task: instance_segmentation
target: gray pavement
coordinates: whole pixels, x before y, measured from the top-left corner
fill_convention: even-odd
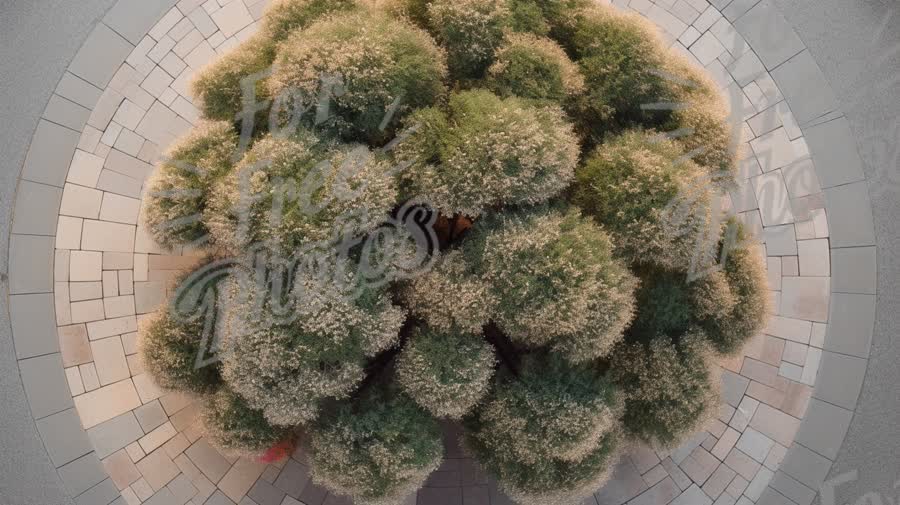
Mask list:
[[[900,478],[900,340],[900,185],[900,56],[900,2],[887,0],[775,0],[777,4],[805,43],[835,92],[856,139],[869,185],[876,235],[878,270],[876,319],[867,375],[852,424],[829,477],[837,487],[836,502],[820,501],[824,505],[854,503],[868,493],[880,494],[882,503],[895,503],[900,490],[893,486]]]
[[[1,0],[0,5],[0,86],[3,96],[0,106],[0,239],[0,455],[0,505],[59,505],[73,503],[66,493],[37,433],[24,393],[14,353],[8,310],[8,286],[6,281],[11,203],[30,141],[46,103],[68,64],[94,25],[116,0]]]

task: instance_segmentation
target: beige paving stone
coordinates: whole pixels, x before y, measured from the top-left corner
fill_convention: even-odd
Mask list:
[[[57,325],[68,325],[72,323],[70,300],[68,288],[68,283],[64,282],[54,283],[54,306],[56,314],[56,321]]]
[[[189,478],[182,474],[177,477],[170,482],[167,487],[172,493],[174,500],[174,505],[182,505],[186,503],[197,494],[198,490],[191,482]]]
[[[95,340],[116,335],[120,335],[137,331],[137,319],[133,316],[126,316],[121,318],[109,319],[86,324],[90,340]]]
[[[126,358],[131,376],[135,376],[140,375],[145,373],[144,365],[139,355],[134,354],[130,355],[126,354]]]
[[[166,299],[166,287],[164,282],[152,282],[134,282],[135,309],[138,314],[147,314],[155,311],[165,303]]]
[[[764,434],[752,428],[747,428],[743,433],[737,443],[735,448],[754,459],[756,462],[761,464],[766,458],[770,450],[774,444],[773,440]]]
[[[817,239],[815,240],[804,240],[798,241],[798,250],[800,275],[805,276],[827,276],[831,275],[830,268],[829,240],[825,239]]]
[[[134,248],[134,244],[135,226],[118,223],[113,223],[102,221],[95,221],[89,220],[84,223],[82,239],[82,248],[86,250],[98,251],[123,252],[133,252]]]
[[[778,316],[769,317],[765,331],[766,334],[792,341],[805,344],[809,343],[810,334],[812,330],[812,323],[806,320],[788,317]]]
[[[794,222],[794,217],[791,207],[789,194],[780,170],[775,170],[751,179],[754,189],[764,227],[782,225]]]
[[[124,500],[126,505],[140,505],[141,501],[131,487],[129,487],[121,491],[121,495]]]
[[[138,334],[137,332],[132,332],[121,335],[124,351],[125,349],[126,356],[136,354],[138,351],[138,344],[137,340]]]
[[[65,369],[66,378],[72,395],[74,397],[84,393],[85,391],[78,366],[73,366],[73,367]]]
[[[109,385],[75,398],[75,405],[79,413],[83,426],[87,429],[134,409],[141,405],[140,401],[132,381],[127,379],[120,382]]]
[[[103,299],[106,316],[110,318],[117,318],[131,315],[135,315],[135,307],[134,296],[130,295],[128,296],[122,296],[107,298]],[[115,285],[118,286],[118,280],[116,275],[116,281]]]
[[[648,487],[651,487],[665,478],[668,477],[668,473],[661,465],[657,465],[650,470],[646,473],[642,475],[643,480],[644,480]]]
[[[91,345],[99,380],[101,385],[106,385],[122,381],[130,377],[130,373],[125,356],[124,350],[119,337],[112,337],[103,339],[91,341]]]
[[[824,342],[827,329],[827,325],[822,323],[813,323],[812,328],[809,345],[821,349],[824,347]]]
[[[761,404],[749,426],[784,446],[789,446],[793,441],[801,421],[770,406]]]
[[[123,449],[106,458],[102,462],[106,470],[113,482],[120,491],[128,487],[137,480],[141,478],[141,474],[130,458],[127,452]]]
[[[170,419],[176,429],[182,432],[188,428],[188,427],[197,422],[199,415],[199,407],[197,403],[193,405],[189,406],[172,415]]]
[[[103,270],[129,270],[133,268],[134,262],[133,254],[128,253],[104,252],[103,255]]]
[[[772,448],[764,463],[765,467],[773,471],[777,470],[787,453],[788,448],[780,444],[776,443]]]
[[[717,499],[725,490],[730,483],[737,475],[735,471],[726,465],[719,465],[718,467],[702,487],[702,490],[705,494],[713,499]]]
[[[70,280],[74,282],[85,281],[102,281],[102,254],[97,252],[85,251],[79,250],[70,252]]]
[[[797,256],[783,256],[782,259],[782,274],[785,276],[799,276],[799,262]]]
[[[137,224],[141,205],[140,200],[119,195],[112,193],[104,193],[100,213],[100,220],[129,224]]]
[[[811,347],[808,351],[807,360],[804,366],[804,370],[800,382],[801,382],[810,386],[814,386],[816,381],[818,370],[822,355],[822,350],[820,349]]]
[[[749,483],[749,481],[740,475],[736,475],[732,481],[728,486],[725,491],[729,496],[733,497],[737,497],[741,496],[744,491]],[[771,455],[773,451],[770,451],[770,455]]]
[[[762,403],[770,405],[776,408],[780,408],[783,404],[785,396],[785,392],[758,382],[751,381],[750,386],[748,388],[747,395],[762,402]]]
[[[119,296],[118,289],[118,282],[117,273],[113,271],[103,271],[102,276],[102,282],[103,296],[107,298]]]
[[[60,208],[60,214],[69,216],[93,219],[98,219],[102,200],[102,192],[98,190],[68,183],[64,187]]]
[[[153,381],[149,375],[145,373],[132,377],[136,389],[142,403],[147,403],[161,397],[164,393]]]
[[[122,174],[108,169],[104,169],[101,174],[96,187],[101,190],[133,198],[140,198],[143,181]]]
[[[774,473],[766,468],[763,467],[751,481],[744,493],[747,498],[754,502],[758,501],[774,475]]]
[[[197,402],[197,398],[186,393],[174,391],[168,393],[159,399],[163,408],[168,415],[172,416],[179,412],[183,409]]]
[[[80,301],[101,299],[103,295],[102,284],[101,282],[73,282],[69,284],[69,289],[71,301]]]
[[[141,478],[130,487],[135,492],[137,496],[141,501],[145,501],[153,495],[154,491],[152,487],[149,484],[145,478]]]
[[[178,467],[161,448],[149,454],[136,464],[138,468],[146,481],[154,491],[158,491],[164,487],[181,472]]]
[[[125,449],[129,456],[132,462],[136,462],[141,460],[146,455],[142,449],[139,443],[135,441],[127,446]]]
[[[788,362],[799,365],[805,365],[806,357],[809,347],[807,345],[796,342],[787,342],[784,349],[783,359]]]
[[[812,395],[813,389],[808,385],[796,382],[791,382],[788,386],[782,406],[781,410],[787,414],[802,420],[805,415]]]
[[[80,249],[80,243],[83,219],[66,216],[59,216],[59,220],[57,224],[56,241],[56,248],[61,249]],[[57,277],[58,280],[67,280],[65,279],[60,279]]]
[[[266,464],[257,462],[247,458],[241,457],[222,479],[218,484],[218,487],[223,493],[234,501],[239,502],[246,493],[249,492],[253,485],[266,468]]]
[[[221,9],[211,14],[212,19],[226,37],[231,37],[247,26],[253,23],[253,19],[243,2],[232,2]]]
[[[740,436],[741,433],[732,428],[727,428],[727,429],[711,451],[711,454],[720,460],[724,460],[736,443]]]
[[[762,136],[750,142],[750,144],[762,168],[763,172],[769,172],[789,165],[795,161],[797,156],[785,129],[779,128],[772,132]]]
[[[759,405],[759,401],[749,396],[745,396],[741,401],[730,420],[729,425],[736,431],[741,432],[748,426]]]
[[[95,366],[92,362],[79,366],[79,370],[85,390],[89,392],[98,389],[100,386]]]
[[[69,280],[69,275],[70,251],[57,248],[54,254],[54,282],[65,282]]]
[[[761,464],[735,447],[729,454],[724,463],[731,468],[748,481],[754,478],[761,466]]]
[[[759,360],[770,365],[777,366],[781,361],[786,344],[785,340],[767,335],[764,338],[763,348],[759,356]]]
[[[139,441],[141,447],[146,453],[150,453],[161,447],[167,442],[173,438],[177,433],[171,422],[166,422],[143,437]]]
[[[186,450],[191,444],[183,434],[179,433],[163,445],[163,448],[170,457],[174,459]]]
[[[792,381],[799,381],[802,377],[803,367],[786,361],[780,365],[779,370],[779,375]]]
[[[826,322],[828,315],[830,287],[830,279],[826,277],[799,277],[795,278],[784,278],[782,284],[782,306],[781,313],[788,317],[817,322]]]
[[[184,452],[192,462],[208,478],[214,483],[219,482],[226,474],[232,466],[225,458],[209,445],[206,440],[200,439]]]
[[[88,300],[90,301],[75,302],[71,304],[72,320],[73,324],[103,320],[105,317],[103,310],[103,305],[102,300]]]
[[[134,282],[144,282],[148,281],[148,270],[149,258],[147,254],[134,254]]]
[[[133,295],[134,291],[133,271],[129,270],[122,270],[117,272],[117,280],[119,291],[121,295]]]

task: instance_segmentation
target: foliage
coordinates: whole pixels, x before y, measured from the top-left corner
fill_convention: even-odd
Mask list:
[[[398,149],[397,159],[417,163],[406,174],[408,184],[412,186],[414,193],[447,215],[463,214],[474,218],[488,210],[502,206],[531,205],[545,201],[561,192],[571,181],[579,150],[571,129],[560,109],[552,107],[537,107],[517,98],[502,99],[487,91],[477,90],[452,95],[446,113],[429,108],[414,114],[409,123],[418,125],[418,130],[407,138]]]
[[[288,255],[301,247],[330,241],[346,233],[357,235],[372,231],[383,222],[396,202],[396,185],[390,162],[361,145],[333,145],[321,142],[311,134],[302,131],[291,138],[267,137],[256,142],[235,169],[216,189],[205,218],[217,244],[233,251],[240,251],[252,244],[266,243]]]
[[[420,328],[403,350],[397,363],[397,379],[404,391],[420,405],[436,417],[459,419],[470,411],[486,393],[494,371],[495,359],[493,348],[478,334],[470,334],[457,331],[436,331],[429,328]]]
[[[466,423],[465,444],[491,473],[497,475],[501,486],[521,503],[561,503],[563,498],[584,498],[602,484],[617,436],[620,405],[614,387],[591,366],[574,366],[555,354],[539,355],[527,357],[517,377],[506,375],[500,378],[487,400]]]
[[[437,40],[446,51],[451,76],[455,79],[480,79],[492,61],[495,50],[502,44],[504,33],[510,23],[510,12],[508,0],[432,0],[428,6],[429,25],[432,29]]]
[[[625,266],[613,258],[611,242],[604,232],[574,209],[566,211],[539,209],[528,213],[502,215],[480,221],[465,247],[476,275],[484,278],[497,302],[491,317],[514,342],[528,348],[548,346],[565,355],[571,362],[578,363],[604,356],[611,350],[632,317],[634,280]]]
[[[276,0],[267,6],[261,21],[260,32],[266,37],[276,43],[286,40],[293,33],[305,29],[317,21],[327,16],[356,9],[360,4],[355,0]]]
[[[203,412],[203,419],[205,434],[214,445],[225,452],[241,454],[246,453],[258,454],[291,437],[292,433],[290,429],[272,426],[265,418],[261,411],[250,408],[242,397],[225,386],[207,400]]]
[[[589,215],[594,217],[610,235],[615,244],[617,254],[634,263],[649,263],[677,269],[687,269],[700,244],[708,237],[711,215],[711,188],[702,170],[693,162],[684,158],[680,146],[653,132],[630,131],[609,140],[595,151],[576,172],[576,183],[573,189],[573,200]]]
[[[283,295],[249,282],[233,282],[230,286],[230,297],[228,332],[223,359],[223,376],[232,388],[247,400],[252,408],[262,410],[270,423],[281,426],[303,424],[317,418],[321,401],[330,398],[346,398],[363,379],[366,360],[395,345],[406,311],[393,305],[384,291],[366,286],[363,278],[354,271],[348,261],[321,259],[317,265],[304,264],[298,269],[290,290],[290,304],[286,309]]]
[[[222,121],[201,121],[185,136],[170,147],[149,183],[149,191],[145,200],[144,217],[151,233],[157,242],[167,247],[194,243],[207,238],[208,230],[201,218],[207,206],[212,187],[220,179],[228,174],[233,168],[233,157],[237,149],[238,139],[230,124]]]
[[[706,339],[701,330],[694,329],[689,331],[676,342],[666,336],[660,336],[647,343],[622,343],[612,355],[611,371],[613,379],[625,395],[624,427],[629,435],[644,442],[663,447],[677,446],[682,439],[701,427],[704,422],[713,415],[718,404],[718,378],[714,376],[709,360],[709,350]]]
[[[584,80],[578,68],[568,57],[561,47],[551,40],[528,34],[510,34],[497,52],[495,61],[488,70],[486,81],[488,88],[502,97],[517,96],[524,98],[562,103],[580,93],[584,90]]]
[[[140,334],[139,352],[144,368],[158,386],[167,389],[191,393],[208,394],[219,388],[221,381],[218,367],[214,365],[197,366],[197,359],[200,352],[203,332],[203,320],[185,320],[164,309],[149,322]]]
[[[443,458],[443,446],[439,424],[410,399],[398,391],[384,388],[369,390],[353,403],[343,403],[330,415],[316,423],[310,433],[310,459],[314,481],[341,494],[348,495],[357,503],[364,505],[394,505],[419,488],[430,473],[437,469]]]
[[[332,16],[293,34],[279,46],[274,72],[268,82],[270,94],[282,98],[282,121],[293,121],[304,116],[316,115],[317,128],[325,132],[341,135],[345,140],[362,139],[372,143],[381,143],[393,137],[393,126],[412,110],[435,104],[446,93],[443,81],[446,76],[445,56],[425,32],[401,20],[393,19],[379,11],[363,10]],[[327,119],[317,117],[322,113],[320,100],[324,96],[330,101]],[[329,84],[322,79],[335,81]]]

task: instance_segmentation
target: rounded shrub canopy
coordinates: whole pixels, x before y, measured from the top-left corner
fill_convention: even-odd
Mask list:
[[[252,89],[259,103],[269,97],[265,84],[265,78],[262,74],[271,66],[275,56],[275,42],[261,35],[257,35],[245,41],[219,59],[209,64],[196,74],[191,83],[191,90],[200,111],[205,118],[214,120],[234,122],[244,109],[244,88]]]
[[[267,6],[261,21],[260,33],[267,38],[277,43],[285,40],[293,33],[305,29],[316,21],[330,14],[357,9],[360,4],[355,0],[275,0]]]
[[[421,406],[435,416],[458,419],[467,414],[487,391],[496,361],[493,348],[480,336],[456,331],[444,332],[423,328],[418,330],[399,356],[397,367],[397,379],[403,390]]]
[[[488,283],[483,279],[473,275],[467,262],[460,251],[452,250],[443,254],[433,268],[427,272],[410,280],[403,293],[404,302],[411,312],[425,321],[427,325],[434,329],[448,332],[457,329],[480,335],[483,326],[488,323],[494,303],[492,299]]]
[[[240,251],[250,245],[264,243],[287,254],[305,245],[329,241],[346,234],[357,235],[372,231],[385,220],[396,201],[396,183],[391,173],[393,167],[387,159],[372,152],[363,145],[345,145],[337,146],[326,144],[307,132],[302,131],[291,138],[267,137],[256,142],[231,174],[218,187],[205,217],[217,244],[233,251]]]
[[[617,437],[620,405],[614,387],[591,366],[573,366],[556,354],[537,354],[525,358],[517,377],[506,375],[500,378],[489,397],[466,422],[465,444],[491,472],[498,476],[501,486],[522,503],[561,503],[548,498],[581,498],[595,490],[594,486],[605,476],[609,459]]]
[[[502,99],[484,89],[452,95],[446,112],[428,108],[415,114],[408,123],[418,129],[404,141],[398,151],[398,158],[407,162],[414,160],[418,163],[404,173],[417,197],[421,197],[446,215],[463,214],[475,218],[487,210],[503,206],[532,205],[545,201],[561,192],[571,182],[579,151],[577,141],[561,110],[555,107],[537,107],[517,98]]]
[[[464,245],[476,275],[485,279],[496,302],[492,315],[494,322],[516,343],[529,348],[549,345],[576,364],[606,355],[620,338],[632,316],[634,280],[624,265],[612,257],[612,245],[604,232],[573,208],[566,211],[539,209],[528,213],[502,215],[479,222],[469,242]]]
[[[383,388],[369,390],[353,404],[345,403],[338,406],[334,413],[317,422],[311,430],[309,439],[311,468],[314,481],[344,495],[352,497],[356,503],[367,505],[392,505],[400,502],[419,488],[430,474],[439,467],[443,457],[443,444],[439,424],[414,402],[398,391]]]
[[[292,431],[283,427],[272,426],[265,418],[261,411],[250,408],[241,396],[224,387],[206,401],[202,416],[206,435],[215,446],[225,451],[238,454],[247,453],[261,453],[292,436]]]
[[[699,428],[715,412],[718,400],[718,378],[714,376],[709,360],[709,349],[705,335],[699,330],[695,329],[688,332],[676,342],[665,336],[660,336],[647,343],[622,344],[613,354],[611,370],[613,379],[622,390],[626,399],[623,423],[627,433],[636,439],[661,447],[672,447]]]
[[[346,398],[364,378],[365,360],[394,345],[406,311],[393,305],[385,292],[368,288],[344,260],[315,268],[302,266],[297,271],[290,294],[293,302],[286,312],[283,302],[284,296],[251,283],[233,283],[229,288],[234,309],[229,312],[228,332],[223,359],[223,376],[232,388],[246,399],[251,407],[262,410],[270,423],[283,426],[303,424],[316,418],[321,400],[328,398]]]
[[[617,254],[634,263],[650,263],[672,268],[687,269],[698,248],[710,233],[711,207],[711,188],[702,170],[693,162],[684,158],[680,146],[651,131],[629,131],[608,141],[597,149],[576,172],[576,182],[573,189],[573,199],[580,208],[603,226],[615,243]]]
[[[289,115],[288,122],[303,116],[316,116],[317,129],[342,136],[345,140],[360,139],[379,144],[392,137],[393,127],[411,110],[435,104],[446,93],[443,81],[446,76],[445,56],[425,32],[401,20],[393,19],[380,12],[364,10],[334,15],[292,35],[280,45],[269,87],[271,95],[285,106],[282,113]],[[318,118],[323,106],[320,100],[324,94],[328,101],[328,119]]]
[[[451,75],[456,80],[474,79],[482,77],[485,71],[492,62],[495,50],[501,45],[506,30],[510,24],[510,10],[508,0],[432,0],[427,8],[429,24],[437,40],[446,51]]]
[[[221,381],[219,367],[214,365],[198,366],[197,358],[201,351],[201,347],[204,325],[203,320],[183,320],[164,308],[149,322],[141,332],[139,350],[143,366],[157,385],[165,389],[184,392],[205,394],[213,392],[219,388]]]
[[[154,239],[163,246],[170,247],[194,243],[206,239],[209,233],[202,219],[213,185],[230,172],[234,165],[233,158],[237,150],[238,139],[230,123],[221,121],[200,121],[189,134],[182,138],[169,148],[155,174],[148,183],[149,189],[144,208],[144,218]]]
[[[550,39],[527,34],[511,34],[506,37],[504,44],[497,50],[495,61],[488,70],[487,85],[493,92],[503,97],[514,96],[538,100],[545,100],[562,103],[574,96],[584,91],[584,80],[578,68],[568,57],[562,48]]]

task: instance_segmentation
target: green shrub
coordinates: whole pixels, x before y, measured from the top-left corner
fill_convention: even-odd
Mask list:
[[[417,26],[431,32],[429,25],[428,8],[432,0],[376,0],[376,5],[381,9],[394,16],[405,18]]]
[[[419,329],[401,353],[397,365],[397,379],[403,390],[421,406],[437,417],[460,418],[469,412],[481,399],[487,391],[496,361],[492,347],[478,334],[469,334],[456,331],[445,332],[425,328]]]
[[[714,289],[698,290],[695,296],[697,311],[701,318],[701,323],[716,350],[724,354],[731,354],[739,350],[743,344],[762,330],[766,322],[769,309],[768,284],[764,261],[756,248],[748,242],[749,238],[741,225],[735,220],[727,222],[725,230],[728,234],[728,227],[733,227],[733,244],[728,244],[726,237],[720,242],[719,251],[720,257],[725,256],[725,261],[721,271],[716,271],[700,279],[697,283],[700,287],[711,284]],[[710,309],[703,297],[716,296],[716,300],[729,300],[733,303],[719,302],[715,308]],[[722,254],[722,247],[728,247],[726,254]]]
[[[457,328],[470,333],[478,334],[489,320],[494,302],[491,297],[488,283],[473,274],[468,264],[460,251],[450,251],[443,254],[432,269],[410,280],[403,292],[403,302],[410,311],[424,320],[428,326],[441,331],[450,331]]]
[[[383,156],[376,155],[363,146],[345,145],[337,147],[321,143],[312,135],[303,132],[291,138],[267,137],[256,142],[233,171],[215,190],[205,220],[217,244],[237,253],[254,244],[267,244],[288,255],[302,247],[339,238],[346,232],[359,236],[374,229],[384,221],[395,204],[397,196],[396,182],[390,173],[393,167]]]
[[[650,263],[674,269],[687,269],[702,239],[708,237],[711,215],[711,191],[702,171],[695,163],[684,158],[680,146],[651,132],[630,131],[608,141],[594,152],[576,172],[576,183],[573,190],[573,199],[587,215],[593,216],[610,234],[615,243],[617,253],[633,263]]]
[[[713,179],[722,179],[726,182],[731,180],[737,175],[736,160],[737,147],[734,142],[729,112],[715,82],[703,71],[692,63],[677,55],[671,54],[664,70],[670,76],[667,80],[671,102],[682,105],[671,112],[671,116],[663,128],[667,131],[681,130],[688,134],[678,136],[676,140],[692,158],[696,163],[705,168]]]
[[[718,405],[718,378],[714,376],[709,360],[710,353],[706,339],[701,330],[691,330],[675,343],[669,337],[661,336],[647,343],[621,344],[612,355],[611,371],[612,377],[625,394],[625,408],[623,423],[628,434],[641,441],[662,447],[677,446],[687,436],[699,429],[715,412]]]
[[[545,0],[510,0],[510,29],[514,32],[534,34],[540,36],[544,36],[548,35],[550,31],[550,27],[543,15],[541,4]]]
[[[653,110],[652,104],[663,102],[666,96],[666,82],[659,74],[667,57],[666,50],[659,40],[655,28],[637,14],[622,14],[610,6],[597,5],[577,15],[572,43],[586,84],[586,94],[576,108],[579,128],[588,140],[598,144],[607,133],[622,127],[637,125],[656,125],[668,117],[670,110]]]
[[[330,90],[330,117],[316,127],[323,131],[340,135],[349,140],[366,140],[373,143],[382,143],[393,137],[393,128],[399,120],[415,109],[435,104],[446,93],[443,81],[446,76],[445,57],[425,31],[376,11],[359,11],[332,16],[290,36],[279,48],[274,71],[269,81],[269,90],[273,96],[281,95],[288,98],[286,113],[302,116],[309,108],[315,115],[322,90],[322,76],[343,76],[340,89]],[[400,104],[391,112],[395,100]]]
[[[545,100],[562,103],[584,90],[584,80],[578,68],[554,41],[528,34],[511,34],[497,51],[495,61],[489,69],[486,80],[488,88],[502,97],[517,96],[530,99]]]
[[[191,83],[191,90],[198,108],[206,119],[234,122],[244,109],[242,80],[252,75],[260,74],[270,67],[275,57],[275,42],[263,34],[259,34],[245,41],[225,55],[209,64],[199,71]],[[259,75],[254,87],[257,102],[265,101],[269,96],[266,86],[266,78]],[[248,80],[247,86],[253,82]]]
[[[227,453],[244,454],[259,454],[292,436],[292,430],[273,426],[267,421],[261,411],[250,408],[244,399],[226,387],[221,389],[214,395],[207,399],[202,417],[206,435],[212,444]]]
[[[628,331],[628,340],[635,341],[648,342],[661,335],[676,337],[683,335],[696,321],[695,286],[688,283],[684,272],[645,267],[636,271],[640,281],[636,296],[636,315]],[[709,310],[714,310],[724,302],[716,291],[715,296],[706,300]]]
[[[355,0],[276,0],[268,5],[261,20],[260,32],[266,37],[276,43],[284,41],[294,32],[305,29],[315,22],[327,16],[332,14],[356,9],[360,4]]]
[[[341,404],[334,413],[315,424],[310,434],[310,461],[314,481],[339,494],[348,495],[361,505],[394,505],[416,491],[424,482],[430,473],[438,468],[443,458],[443,444],[439,424],[410,399],[395,389],[377,388],[366,392],[363,397],[352,403]]]
[[[221,381],[218,365],[212,364],[198,367],[198,356],[201,351],[202,338],[204,329],[202,320],[187,319],[174,315],[166,306],[140,331],[139,350],[142,364],[157,385],[165,389],[190,393],[209,394],[219,388]]]
[[[232,284],[230,288],[233,310],[229,312],[228,333],[223,354],[223,376],[232,389],[246,399],[251,408],[262,410],[270,424],[288,426],[306,423],[317,417],[321,401],[330,398],[346,398],[364,377],[364,369],[367,359],[396,344],[399,330],[405,318],[405,311],[391,304],[388,293],[365,286],[365,279],[353,272],[347,262],[340,261],[318,268],[299,268],[292,288],[293,303],[286,312],[276,305],[265,287],[250,283]]]
[[[498,379],[496,386],[487,399],[466,422],[465,444],[488,471],[497,476],[500,484],[510,495],[521,503],[569,503],[568,499],[583,498],[597,489],[605,478],[619,427],[619,404],[614,387],[591,366],[573,366],[562,358],[553,354],[528,356],[517,377],[507,375]]]
[[[627,268],[612,257],[612,246],[607,235],[588,219],[582,217],[577,211],[571,209],[565,212],[554,210],[539,210],[522,214],[508,214],[480,221],[465,247],[476,274],[487,282],[497,302],[492,317],[505,334],[516,343],[529,348],[548,346],[565,355],[571,362],[580,363],[606,355],[620,338],[632,316],[634,280]]]
[[[543,17],[548,27],[548,34],[557,41],[573,56],[577,54],[574,48],[574,34],[580,18],[589,10],[597,4],[594,0],[536,0],[535,2],[542,12]]]
[[[155,174],[148,183],[149,190],[145,201],[144,214],[145,222],[154,238],[159,244],[169,247],[193,243],[204,239],[208,234],[208,229],[202,221],[202,215],[206,209],[212,186],[234,168],[232,158],[236,153],[238,141],[237,136],[229,122],[200,121],[189,134],[179,140],[169,149]]]
[[[446,215],[464,214],[473,218],[488,210],[504,206],[531,205],[545,201],[562,191],[570,183],[579,153],[578,143],[560,108],[536,107],[516,98],[501,99],[488,91],[478,90],[456,94],[451,97],[446,117],[442,119],[439,112],[429,108],[414,114],[409,123],[419,125],[419,129],[407,138],[398,149],[397,158],[406,161],[417,160],[419,164],[406,172],[406,179],[417,194]]]
[[[480,79],[493,60],[495,50],[502,44],[504,33],[511,23],[509,3],[507,0],[432,0],[428,7],[429,25],[432,29],[438,42],[446,50],[451,77],[457,80]]]

